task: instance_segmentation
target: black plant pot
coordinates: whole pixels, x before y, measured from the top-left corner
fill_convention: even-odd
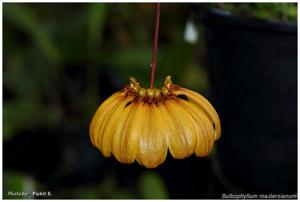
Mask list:
[[[236,192],[259,193],[297,193],[297,187],[297,28],[296,24],[273,22],[243,18],[226,14],[219,11],[210,11],[201,14],[201,20],[204,24],[206,40],[209,72],[215,104],[220,116],[222,125],[222,136],[219,142],[217,159],[220,175],[225,184],[230,184],[228,191]]]

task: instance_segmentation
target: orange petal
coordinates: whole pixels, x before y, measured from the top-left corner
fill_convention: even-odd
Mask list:
[[[178,138],[182,140],[186,146],[187,150],[186,156],[193,154],[197,143],[197,134],[196,136],[197,131],[195,127],[192,122],[193,122],[193,120],[190,114],[179,104],[174,100],[169,100],[164,103],[169,112],[173,118],[175,124],[176,122],[177,129],[177,133],[178,137],[174,136],[171,139],[175,142],[179,141],[177,140]]]
[[[160,103],[159,106],[160,114],[164,124],[164,132],[167,138],[168,146],[169,149],[171,154],[174,158],[181,159],[185,158],[187,156],[188,150],[184,137],[183,138],[181,134],[180,136],[180,131],[177,129],[176,120],[166,107],[164,103]]]
[[[116,99],[114,103],[112,103],[112,105],[107,106],[108,111],[104,111],[98,116],[100,117],[96,124],[94,128],[94,145],[102,151],[102,143],[104,131],[107,126],[107,123],[110,118],[114,112],[118,107],[118,106],[122,105],[123,102],[126,102],[126,98],[124,97],[119,98],[121,99]]]
[[[144,114],[143,107],[144,103],[142,102],[136,102],[138,103],[133,103],[135,109],[136,108],[130,119],[128,127],[127,126],[126,131],[122,138],[121,145],[121,151],[120,158],[121,156],[121,161],[125,163],[130,163],[134,162],[139,145],[139,140],[142,128],[142,122]]]
[[[137,161],[141,164],[148,168],[154,168],[163,162],[164,162],[167,154],[167,139],[163,130],[164,124],[162,118],[161,120],[160,112],[158,108],[155,104],[144,104],[143,108],[143,117],[141,118],[141,122],[142,126],[141,131],[139,142],[139,149],[137,153]]]
[[[181,94],[187,96],[189,100],[197,105],[200,109],[204,111],[213,122],[215,126],[215,140],[219,139],[221,135],[221,126],[219,117],[217,113],[213,107],[206,98],[199,94],[195,92],[182,87],[180,87],[179,90],[173,91],[174,94],[179,95]]]
[[[103,119],[107,117],[107,115],[111,113],[111,111],[118,102],[123,98],[124,94],[125,93],[118,91],[120,92],[117,92],[112,95],[107,99],[99,106],[97,110],[94,114],[92,120],[90,124],[89,132],[90,134],[90,138],[93,144],[95,145],[95,139],[98,137],[99,133],[95,133],[95,128],[100,126],[102,123]]]
[[[191,115],[193,118],[193,123],[196,124],[197,130],[197,135],[198,139],[196,149],[195,147],[195,152],[197,156],[207,156],[210,152],[212,148],[214,140],[214,129],[211,121],[203,111],[198,109],[197,107],[194,103],[181,99],[177,99],[177,102],[181,104]]]
[[[117,126],[118,126],[124,123],[122,122],[121,124],[120,120],[122,116],[121,116],[123,112],[126,108],[124,107],[130,102],[132,102],[133,98],[134,97],[127,97],[122,100],[121,100],[117,106],[115,106],[114,110],[107,119],[103,122],[103,126],[100,131],[100,137],[102,138],[98,138],[99,142],[97,143],[96,141],[96,143],[100,148],[104,156],[109,157],[111,154],[111,144],[113,136]]]
[[[134,114],[137,108],[136,109],[136,104],[133,102],[126,104],[121,112],[117,114],[114,115],[118,117],[113,121],[115,122],[110,123],[113,127],[112,129],[107,132],[110,133],[109,137],[112,137],[111,142],[111,150],[113,154],[117,160],[123,163],[130,163],[125,159],[127,158],[122,158],[122,143],[124,139],[128,138],[128,129],[130,126],[132,117]]]

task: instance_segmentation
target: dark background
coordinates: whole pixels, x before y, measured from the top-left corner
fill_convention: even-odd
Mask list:
[[[297,189],[296,111],[296,96],[285,98],[293,104],[293,117],[287,121],[287,127],[291,129],[290,141],[294,142],[290,151],[289,165],[279,159],[274,169],[288,167],[280,170],[283,177],[288,174],[287,183],[266,178],[269,183],[259,181],[266,175],[266,167],[250,155],[234,155],[239,152],[232,149],[230,134],[235,134],[230,127],[227,105],[218,90],[230,92],[234,95],[241,95],[236,89],[218,87],[218,81],[213,75],[224,75],[221,69],[215,69],[211,61],[222,62],[221,58],[211,56],[226,54],[226,50],[213,54],[209,51],[211,47],[236,47],[233,43],[222,44],[223,38],[217,37],[218,41],[217,45],[209,42],[215,36],[210,34],[209,27],[203,25],[201,16],[202,4],[162,4],[161,9],[156,78],[156,86],[162,86],[164,77],[171,74],[174,82],[203,94],[211,101],[220,115],[221,123],[225,122],[225,130],[210,156],[198,159],[194,155],[184,160],[174,160],[169,154],[166,162],[155,169],[149,170],[135,163],[130,165],[120,164],[113,158],[104,158],[98,150],[93,147],[89,139],[88,128],[93,114],[102,101],[128,83],[128,77],[133,76],[144,86],[149,86],[150,68],[154,27],[154,5],[137,3],[117,4],[27,4],[7,3],[3,5],[3,198],[23,198],[7,196],[9,191],[42,192],[51,192],[51,196],[29,196],[29,198],[100,199],[112,199],[135,198],[139,199],[166,198],[196,199],[203,198],[221,198],[223,193],[258,193],[271,194],[282,193],[295,194]],[[193,22],[197,29],[199,36],[197,42],[190,42],[183,37],[189,23]],[[237,162],[243,159],[251,163],[249,169],[239,169]],[[261,152],[254,150],[253,157],[262,156],[263,161],[271,158]],[[265,143],[272,152],[277,148],[274,142],[267,139]],[[236,48],[236,53],[231,51],[227,57],[238,57],[239,52],[246,50],[248,46],[243,49]],[[245,112],[240,118],[252,112],[251,108],[239,108],[237,112]],[[227,70],[228,81],[232,75],[241,76],[235,70]],[[296,94],[296,82],[288,84],[294,87],[286,92]],[[232,152],[229,160],[225,160],[223,149]],[[245,125],[242,131],[246,131],[262,127]],[[258,167],[263,173],[253,173],[250,167]],[[235,170],[225,178],[223,171]],[[264,79],[255,88],[266,85]],[[274,171],[274,178],[282,176]],[[297,60],[292,57],[293,67]],[[233,84],[243,87],[242,82]],[[224,82],[220,81],[219,86],[224,87]],[[257,65],[248,61],[246,64]],[[255,147],[248,147],[247,152]],[[218,155],[220,148],[223,155]],[[239,133],[239,137],[243,137],[243,133]],[[240,98],[236,96],[235,103]],[[272,105],[272,99],[267,105]],[[281,116],[277,113],[274,118]],[[255,141],[248,144],[254,145]]]

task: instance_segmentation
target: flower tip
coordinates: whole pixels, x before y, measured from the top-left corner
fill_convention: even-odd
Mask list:
[[[136,93],[140,88],[140,86],[139,81],[138,83],[134,77],[130,77],[129,79],[130,81],[130,88],[134,90]]]
[[[169,74],[165,79],[164,86],[167,90],[171,90],[172,92],[174,85],[171,80],[171,76]]]
[[[172,83],[171,78],[171,76],[169,74],[165,79],[165,87],[167,84],[171,84]]]
[[[131,84],[135,84],[136,83],[136,79],[134,77],[130,77],[129,79]]]
[[[146,89],[144,88],[140,88],[138,92],[138,94],[140,97],[144,97],[146,94]]]

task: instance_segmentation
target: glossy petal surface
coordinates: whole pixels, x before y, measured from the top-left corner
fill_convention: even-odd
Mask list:
[[[215,140],[219,139],[221,134],[221,128],[219,116],[208,100],[201,95],[193,91],[172,84],[170,77],[166,77],[165,85],[161,90],[157,89],[143,89],[135,79],[131,78],[131,84],[124,87],[124,89],[114,94],[102,103],[95,113],[90,125],[90,138],[92,142],[102,153],[106,157],[113,155],[120,163],[132,163],[136,161],[140,164],[148,168],[154,168],[161,164],[165,161],[168,150],[175,159],[182,159],[194,154],[201,157],[206,156],[211,152]]]

